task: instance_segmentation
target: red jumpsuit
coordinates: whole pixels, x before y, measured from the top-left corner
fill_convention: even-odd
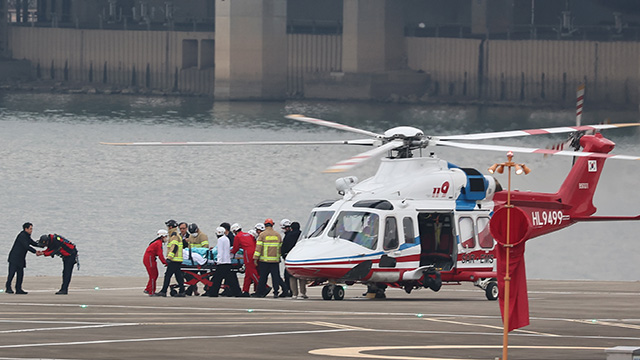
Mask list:
[[[152,241],[147,248],[144,255],[143,262],[149,275],[149,279],[146,287],[145,292],[149,294],[155,294],[156,290],[156,283],[158,276],[158,270],[157,266],[156,257],[160,258],[160,261],[166,266],[166,261],[163,254],[163,245],[162,238],[160,237]]]
[[[254,292],[257,291],[257,286],[259,278],[258,276],[258,272],[253,260],[253,256],[256,246],[256,240],[251,234],[239,231],[235,234],[233,247],[231,253],[236,254],[241,247],[244,253],[243,255],[245,267],[244,280],[242,291],[245,292],[249,292],[252,281],[254,285]]]

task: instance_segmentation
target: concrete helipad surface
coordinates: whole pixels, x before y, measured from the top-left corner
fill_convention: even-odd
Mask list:
[[[0,359],[347,359],[494,359],[502,355],[502,325],[497,301],[486,301],[483,292],[470,285],[445,286],[439,293],[421,289],[409,295],[401,290],[388,290],[386,300],[370,300],[362,297],[363,287],[348,287],[343,301],[322,301],[319,287],[309,289],[310,300],[262,298],[227,298],[223,297],[151,298],[143,294],[144,278],[120,277],[74,277],[68,296],[53,295],[61,280],[57,277],[26,277],[24,285],[29,295],[0,294]],[[530,281],[529,286],[531,325],[509,334],[509,359],[606,359],[604,349],[618,346],[640,346],[640,282],[610,282]]]

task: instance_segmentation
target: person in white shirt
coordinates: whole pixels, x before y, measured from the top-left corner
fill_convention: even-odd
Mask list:
[[[206,294],[211,297],[219,297],[219,291],[222,281],[231,273],[231,263],[230,242],[229,238],[225,234],[225,228],[221,227],[216,228],[217,244],[217,253],[216,270],[212,282],[212,286],[207,290]]]

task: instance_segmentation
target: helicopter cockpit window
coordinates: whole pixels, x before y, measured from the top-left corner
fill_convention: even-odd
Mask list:
[[[328,236],[347,240],[373,250],[377,247],[379,224],[379,217],[376,213],[353,211],[345,211],[340,213],[328,232]]]
[[[459,234],[460,238],[459,241],[463,248],[467,249],[475,247],[475,239],[473,219],[469,217],[461,217],[458,224],[459,226]]]
[[[477,226],[478,240],[480,247],[485,248],[492,248],[494,245],[494,240],[490,232],[489,224],[490,218],[488,217],[478,217],[477,222]]]
[[[387,217],[385,221],[385,226],[383,248],[385,250],[391,250],[397,248],[399,244],[397,226],[397,222],[395,217]]]
[[[362,200],[364,201],[359,201],[354,204],[353,207],[360,207],[377,209],[382,210],[393,210],[394,208],[392,204],[389,201],[385,200]]]
[[[302,233],[302,238],[311,238],[320,236],[323,232],[327,226],[330,220],[334,213],[334,211],[315,211],[317,212],[312,212],[303,232]]]
[[[333,205],[337,200],[326,200],[316,205],[315,207],[320,207],[318,208],[325,207],[329,207]]]
[[[415,235],[413,222],[412,218],[406,216],[403,220],[403,228],[405,243],[410,244],[416,243],[415,242]]]

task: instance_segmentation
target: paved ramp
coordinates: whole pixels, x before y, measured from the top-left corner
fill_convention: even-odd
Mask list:
[[[388,289],[386,301],[362,298],[363,286],[348,287],[344,301],[323,301],[318,288],[309,288],[309,300],[208,297],[152,298],[141,293],[146,282],[144,278],[75,277],[68,296],[53,295],[60,281],[58,277],[27,277],[24,282],[29,295],[0,294],[0,359],[160,359],[164,358],[267,359],[492,359],[502,355],[502,325],[497,302],[487,301],[480,290],[470,285],[446,286],[438,293],[423,289],[410,295],[401,290]],[[640,282],[568,282],[530,281],[531,326],[509,333],[510,359],[605,359],[604,349],[616,346],[640,346]]]

